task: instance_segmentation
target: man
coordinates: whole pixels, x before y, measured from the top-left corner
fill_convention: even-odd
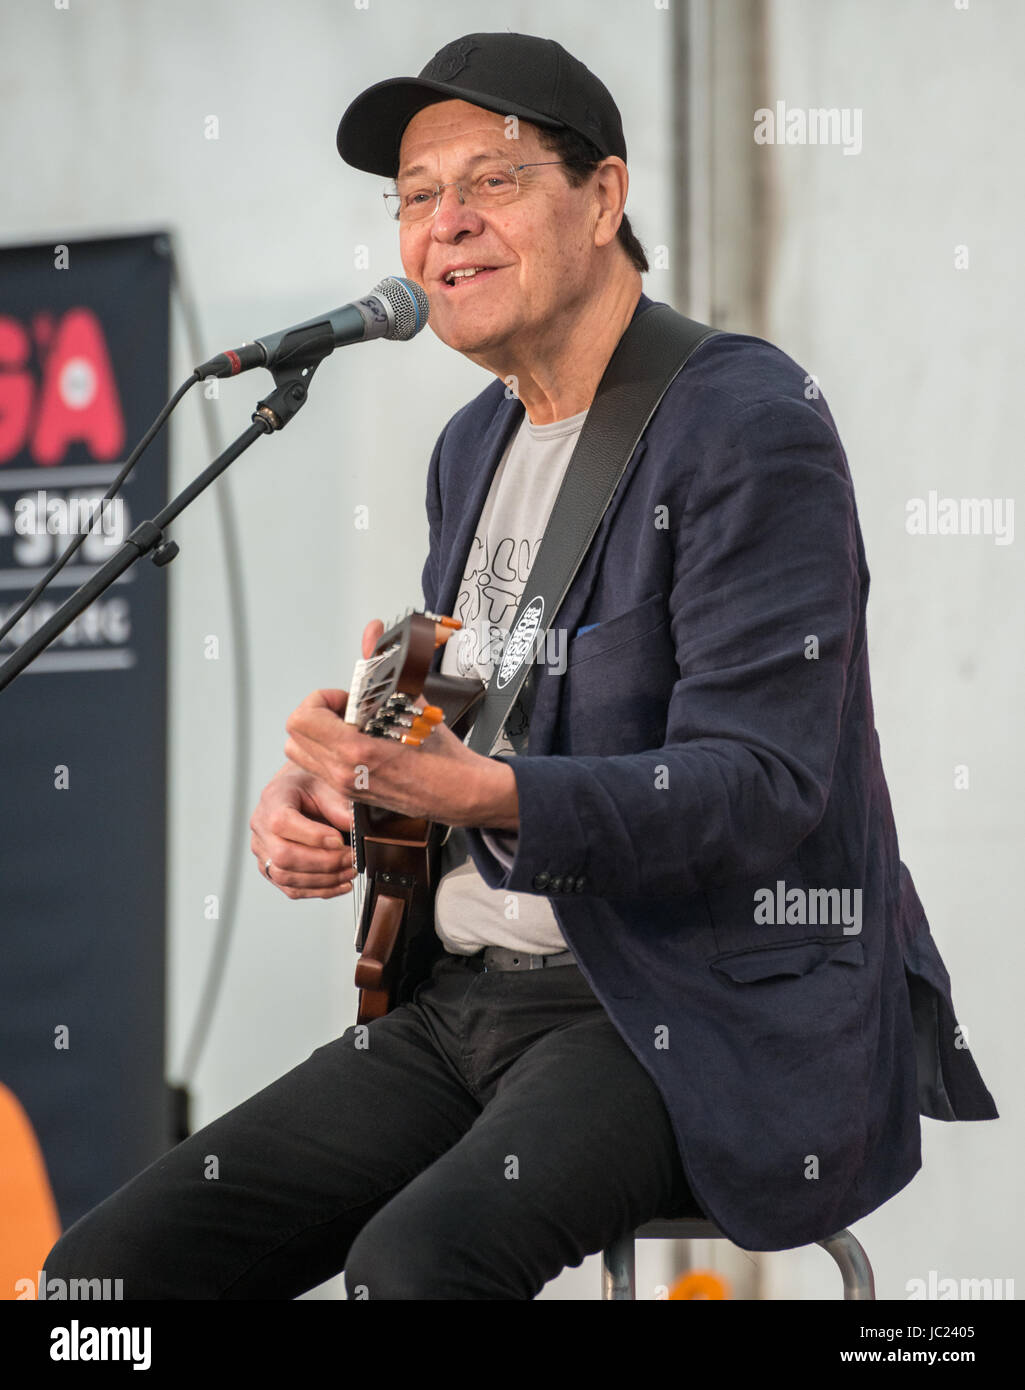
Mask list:
[[[805,399],[805,372],[770,343],[723,333],[700,346],[653,416],[556,619],[566,658],[539,666],[532,708],[521,708],[492,757],[473,752],[443,727],[419,751],[359,734],[342,722],[346,691],[317,690],[288,719],[287,759],[252,816],[253,850],[267,877],[291,900],[350,892],[352,856],[335,831],[348,824],[349,796],[454,826],[435,907],[439,957],[408,1003],[316,1050],[305,1063],[173,1150],[71,1229],[47,1259],[47,1273],[117,1273],[128,1297],[290,1298],[344,1268],[350,1298],[528,1299],[561,1270],[650,1218],[704,1212],[738,1245],[771,1251],[824,1238],[870,1212],[910,1181],[921,1164],[919,1112],[945,1120],[997,1116],[953,1015],[948,980],[897,844],[872,716],[865,627],[868,578],[848,468],[825,402]],[[344,114],[337,144],[350,164],[396,179],[390,194],[405,272],[430,294],[433,331],[497,379],[447,423],[429,463],[425,606],[465,618],[467,637],[450,641],[441,668],[489,675],[599,380],[625,329],[652,304],[640,289],[643,252],[625,223],[626,149],[617,108],[601,82],[556,43],[527,36],[473,34],[444,47],[418,77],[371,86]]]

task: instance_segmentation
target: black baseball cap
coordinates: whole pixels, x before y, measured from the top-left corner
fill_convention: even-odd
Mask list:
[[[608,89],[589,69],[556,41],[529,35],[504,32],[471,34],[451,42],[438,51],[418,76],[387,79],[368,88],[349,105],[338,126],[337,147],[342,158],[353,167],[386,177],[397,175],[401,137],[411,118],[424,107],[440,101],[457,99],[505,115],[514,115],[547,128],[570,128],[590,140],[603,158],[612,154],[626,160],[626,148],[620,113]]]

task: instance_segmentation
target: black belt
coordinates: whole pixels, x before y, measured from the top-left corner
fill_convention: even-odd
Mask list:
[[[517,950],[495,946],[490,946],[468,958],[481,971],[530,970],[578,964],[570,950],[544,954],[532,954]]]

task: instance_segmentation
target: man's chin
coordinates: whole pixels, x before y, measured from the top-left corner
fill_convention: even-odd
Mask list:
[[[467,356],[477,356],[491,352],[505,342],[508,336],[508,330],[495,325],[487,326],[470,322],[462,323],[454,322],[450,319],[441,325],[432,318],[429,323],[436,336],[448,347]]]

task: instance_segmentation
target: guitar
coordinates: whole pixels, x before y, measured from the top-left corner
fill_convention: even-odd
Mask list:
[[[426,976],[440,945],[434,927],[434,896],[438,881],[441,846],[447,827],[423,818],[410,817],[353,800],[351,836],[357,879],[354,883],[354,910],[357,916],[356,947],[360,954],[354,977],[359,993],[357,1022],[362,1024],[382,1016],[411,996],[416,983]],[[436,651],[462,626],[457,620],[429,613],[411,613],[382,634],[371,656],[356,662],[344,719],[371,736],[393,738],[419,749],[442,719],[458,737],[467,737],[486,689],[479,679],[444,675],[430,670]],[[429,702],[422,710],[415,706],[421,696]]]

